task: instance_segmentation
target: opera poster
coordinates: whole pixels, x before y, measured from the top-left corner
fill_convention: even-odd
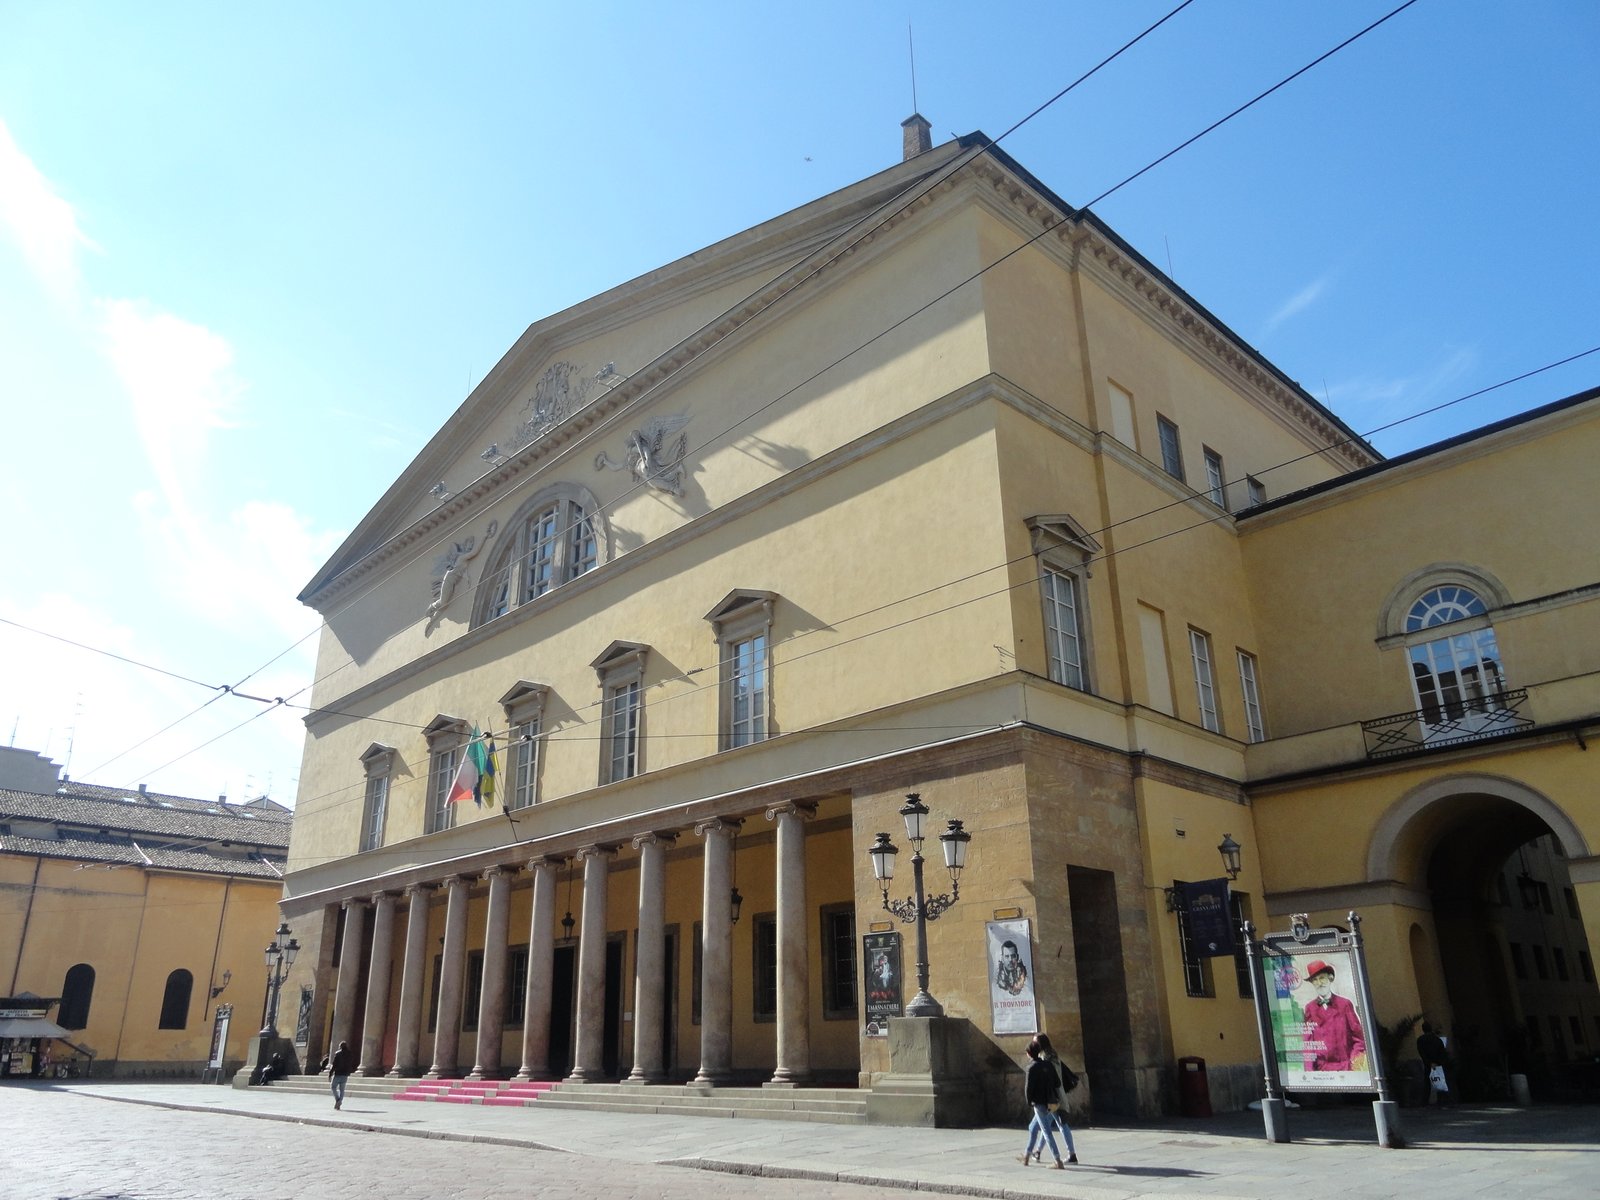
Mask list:
[[[1374,1087],[1367,1052],[1368,1031],[1372,1028],[1369,1014],[1365,1012],[1356,983],[1352,950],[1346,948],[1324,947],[1291,954],[1264,952],[1261,963],[1281,1083],[1287,1091],[1373,1091]]]
[[[888,1018],[903,1016],[901,938],[898,932],[863,934],[863,961],[865,977],[865,1034],[869,1037],[888,1037]]]
[[[1038,1032],[1031,951],[1030,920],[989,921],[986,926],[986,936],[992,1015],[993,1034],[1030,1034]]]

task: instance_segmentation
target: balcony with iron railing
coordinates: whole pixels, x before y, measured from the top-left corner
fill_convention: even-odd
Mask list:
[[[1360,722],[1368,759],[1380,759],[1425,749],[1434,749],[1493,738],[1533,727],[1536,722],[1524,712],[1528,697],[1527,688],[1519,688],[1432,705],[1418,710],[1386,716]]]

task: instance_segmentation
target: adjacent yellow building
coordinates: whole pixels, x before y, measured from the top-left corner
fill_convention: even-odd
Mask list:
[[[1216,1105],[1240,1106],[1261,1088],[1252,1012],[1231,959],[1194,959],[1166,899],[1174,881],[1218,877],[1227,835],[1243,847],[1233,912],[1269,930],[1363,912],[1381,1018],[1425,1010],[1499,1054],[1519,1000],[1471,984],[1493,955],[1482,889],[1521,842],[1554,834],[1587,929],[1600,928],[1600,814],[1585,745],[1600,720],[1600,579],[1587,530],[1600,501],[1589,481],[1600,425],[1595,392],[1393,461],[1383,457],[1088,212],[1072,208],[979,134],[934,148],[914,116],[901,164],[534,324],[463,403],[301,594],[325,619],[283,907],[305,949],[289,982],[311,998],[302,1031],[312,1061],[339,1039],[361,1045],[366,1075],[842,1085],[887,1096],[912,1090],[879,1020],[913,999],[916,939],[886,908],[867,853],[885,830],[902,851],[891,897],[911,891],[902,805],[916,792],[930,809],[928,891],[961,894],[927,929],[932,995],[973,1037],[961,1043],[981,1117],[1017,1106],[1026,1034],[1044,1029],[1087,1080],[1073,1100],[1102,1115],[1155,1113],[1176,1103],[1176,1059],[1204,1056]],[[956,882],[932,845],[951,819],[972,836]],[[449,799],[492,761],[494,794]],[[994,967],[1005,940],[1023,956],[1028,978]]]
[[[8,998],[29,995],[58,1001],[50,1021],[64,1033],[40,1044],[36,1030],[12,1043],[15,1074],[33,1074],[39,1053],[49,1053],[55,1066],[100,1077],[202,1076],[216,1059],[215,1077],[237,1070],[246,1058],[246,1042],[262,1026],[263,951],[276,927],[291,813],[265,797],[240,805],[80,783],[63,777],[57,765],[29,751],[0,747],[0,967],[9,977]]]

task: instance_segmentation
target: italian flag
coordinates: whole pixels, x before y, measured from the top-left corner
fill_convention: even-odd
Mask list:
[[[464,751],[447,798],[448,803],[455,804],[470,798],[480,807],[494,802],[496,769],[492,736],[485,737],[474,724],[471,737]]]

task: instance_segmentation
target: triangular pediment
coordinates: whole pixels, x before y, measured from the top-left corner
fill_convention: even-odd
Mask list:
[[[769,606],[777,600],[777,593],[769,591],[746,589],[734,589],[707,613],[704,619],[714,624],[719,624],[734,617],[742,615],[755,608]]]
[[[641,643],[618,640],[610,644],[603,653],[590,664],[593,669],[603,673],[629,662],[639,660],[649,653],[651,646]]]
[[[1034,554],[1045,553],[1054,550],[1067,550],[1089,558],[1101,552],[1101,544],[1086,530],[1084,526],[1069,514],[1044,514],[1027,518],[1026,523],[1032,536]]]

